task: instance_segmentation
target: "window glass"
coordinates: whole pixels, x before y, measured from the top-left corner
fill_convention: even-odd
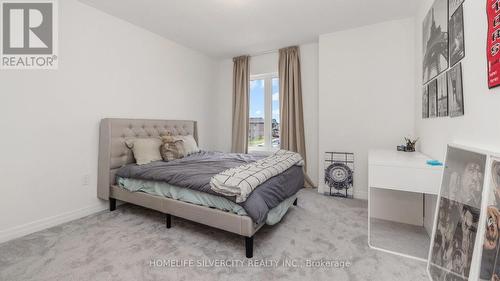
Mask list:
[[[271,108],[272,112],[272,127],[271,125],[272,131],[271,144],[273,148],[279,148],[280,146],[280,112],[279,89],[279,79],[277,78],[273,78],[272,81],[272,104]]]
[[[265,143],[265,88],[265,79],[260,79],[258,80],[253,80],[250,82],[249,105],[250,108],[249,113],[249,128],[248,139],[250,148],[255,147],[264,147]]]

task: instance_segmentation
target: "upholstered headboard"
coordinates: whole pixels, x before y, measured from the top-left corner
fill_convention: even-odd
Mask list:
[[[198,143],[197,126],[196,121],[168,120],[125,119],[112,119],[108,118],[101,120],[100,128],[98,170],[97,196],[102,199],[109,200],[109,194],[110,186],[115,184],[115,179],[116,171],[121,167],[130,163],[134,163],[134,159],[131,151],[125,144],[126,139],[140,137],[159,137],[168,133],[172,135],[193,135]]]

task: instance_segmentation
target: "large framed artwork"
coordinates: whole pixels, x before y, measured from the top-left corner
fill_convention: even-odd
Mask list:
[[[448,61],[449,57],[448,34],[448,0],[436,0],[426,16],[423,23],[423,83],[425,84],[447,69],[449,65]]]
[[[488,27],[487,42],[488,82],[488,86],[490,89],[496,87],[500,85],[500,2],[497,0],[487,0],[487,7]]]
[[[480,265],[479,276],[480,280],[500,280],[500,242],[499,238],[500,224],[500,158],[493,158],[490,167],[490,174],[488,195],[487,203],[486,216],[483,227],[485,231],[483,236],[481,260]]]
[[[448,71],[448,89],[449,109],[449,113],[450,117],[456,117],[464,115],[464,107],[463,88],[462,75],[462,71],[461,62]]]
[[[425,119],[429,118],[429,102],[428,87],[426,86],[424,86],[422,96],[422,118]]]
[[[437,84],[437,80],[432,80],[428,85],[429,114],[429,117],[432,118],[437,117],[438,112],[437,99],[437,89],[438,91]]]
[[[450,62],[450,66],[453,66],[465,57],[465,50],[464,31],[463,8],[462,6],[459,6],[454,12],[451,16],[449,23],[449,42]]]
[[[429,275],[432,281],[451,280],[474,280],[469,278],[475,246],[479,237],[478,232],[478,225],[480,217],[486,165],[488,156],[479,152],[455,146],[448,146],[442,184],[439,193],[435,219],[428,264],[427,267]]]
[[[448,98],[447,79],[447,75],[445,74],[437,78],[437,98],[438,116],[440,117],[444,117],[448,116]]]

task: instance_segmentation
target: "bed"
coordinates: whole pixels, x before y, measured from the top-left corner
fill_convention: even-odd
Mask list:
[[[198,143],[197,121],[128,119],[103,119],[100,124],[98,178],[97,194],[99,198],[109,201],[110,211],[115,211],[117,200],[141,206],[164,213],[166,218],[166,227],[170,229],[172,222],[172,215],[240,235],[245,238],[246,258],[253,258],[253,241],[255,233],[266,223],[271,225],[280,221],[292,204],[297,205],[296,193],[303,185],[303,175],[301,167],[294,167],[270,179],[253,191],[244,203],[237,203],[231,198],[213,193],[204,184],[208,184],[210,174],[228,166],[233,167],[239,162],[254,161],[251,155],[239,155],[233,163],[216,159],[235,156],[218,152],[203,152],[172,162],[156,162],[142,166],[135,165],[133,154],[125,143],[127,139],[136,138],[159,137],[167,133],[171,135],[192,135]],[[196,170],[202,171],[204,166],[212,168],[195,175]],[[196,179],[199,183],[196,191],[191,185],[196,186]],[[270,207],[251,207],[266,204]],[[149,171],[156,170],[156,175]],[[184,167],[191,167],[191,170],[182,168]]]

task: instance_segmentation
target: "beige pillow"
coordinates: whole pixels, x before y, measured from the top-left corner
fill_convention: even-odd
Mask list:
[[[150,163],[154,161],[159,161],[163,159],[160,153],[160,147],[162,143],[161,139],[157,138],[136,138],[132,139],[126,140],[126,144],[133,152],[134,157],[137,165],[142,165]]]
[[[194,138],[192,135],[182,136],[172,136],[166,135],[168,136],[162,136],[163,143],[160,150],[164,161],[170,161],[175,159],[179,159],[200,151]]]

